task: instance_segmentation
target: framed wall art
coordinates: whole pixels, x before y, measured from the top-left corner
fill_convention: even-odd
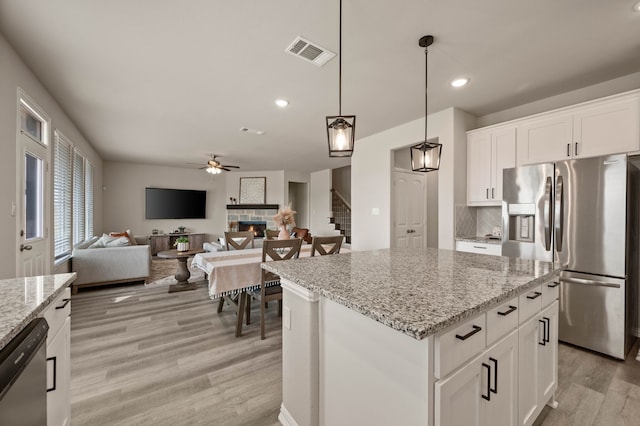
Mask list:
[[[240,179],[239,204],[266,204],[266,177],[241,177]]]

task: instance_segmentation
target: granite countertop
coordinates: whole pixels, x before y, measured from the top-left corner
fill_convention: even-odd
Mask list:
[[[458,237],[457,236],[456,241],[462,241],[482,243],[500,245],[502,244],[502,238],[498,236],[498,239],[491,238],[488,236],[469,236],[467,237]]]
[[[0,280],[0,351],[28,324],[34,319],[54,300],[62,293],[63,289],[69,286],[76,278],[76,272],[70,273],[42,276]]]
[[[444,328],[512,297],[538,284],[545,282],[558,273],[550,262],[476,254],[438,249],[385,249],[284,261],[263,263],[262,267],[301,286],[419,340],[431,335]]]

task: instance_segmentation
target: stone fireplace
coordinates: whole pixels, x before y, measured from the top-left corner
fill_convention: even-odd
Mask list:
[[[264,237],[264,229],[278,230],[277,226],[272,217],[278,212],[279,205],[275,204],[246,205],[238,204],[229,204],[227,207],[227,230],[237,231],[252,230],[259,233],[255,236],[259,238]]]

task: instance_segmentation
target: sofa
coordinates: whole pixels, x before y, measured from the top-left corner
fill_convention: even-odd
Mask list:
[[[97,286],[116,283],[140,281],[146,280],[150,276],[151,255],[150,246],[137,244],[137,240],[135,245],[91,248],[101,237],[96,236],[74,247],[71,262],[71,269],[78,275],[72,286],[72,294],[77,294],[79,287]]]

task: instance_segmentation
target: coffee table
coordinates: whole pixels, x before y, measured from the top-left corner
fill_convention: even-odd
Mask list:
[[[196,283],[188,281],[191,275],[187,265],[187,259],[191,256],[205,251],[201,249],[195,249],[184,251],[179,251],[175,249],[163,251],[157,253],[157,256],[161,258],[172,259],[178,259],[178,269],[175,275],[175,278],[178,282],[169,286],[169,293],[192,290],[195,290],[197,287]]]

